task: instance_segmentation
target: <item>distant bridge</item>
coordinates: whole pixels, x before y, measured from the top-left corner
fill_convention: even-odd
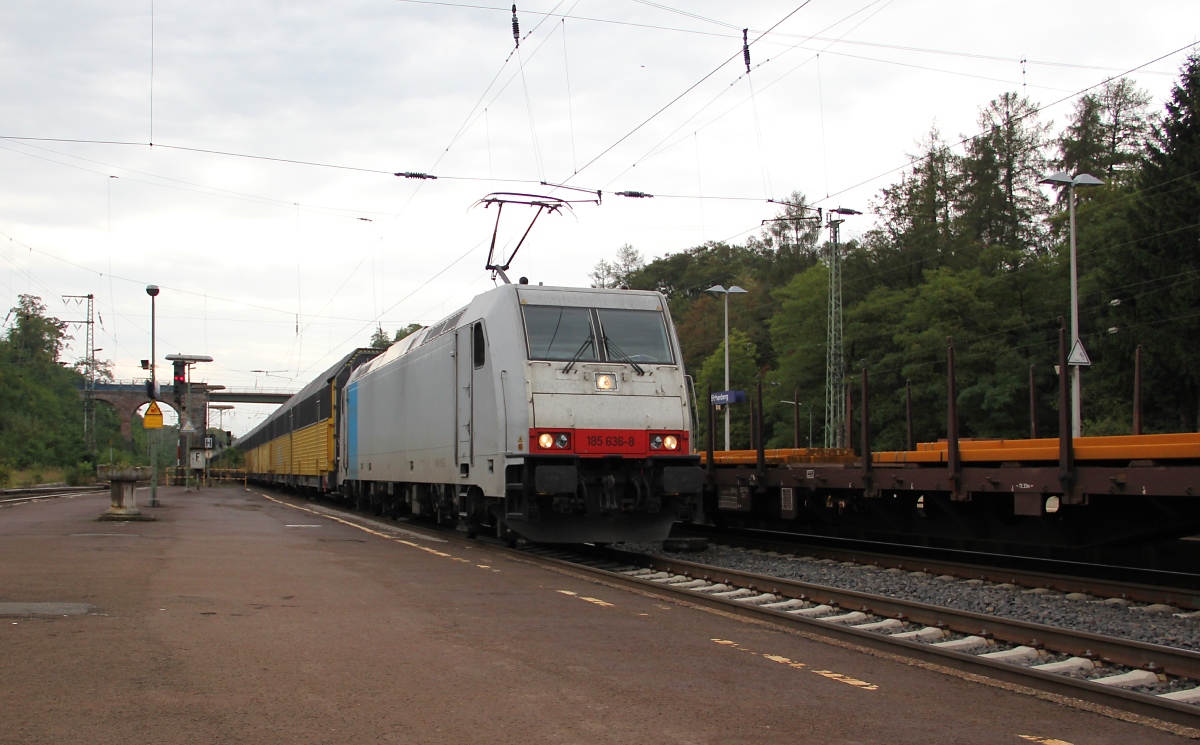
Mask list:
[[[207,429],[207,411],[209,403],[245,403],[281,405],[290,399],[296,391],[281,389],[227,389],[220,387],[211,390],[206,384],[192,383],[192,405],[198,416],[191,417],[194,428],[202,432]],[[106,403],[116,409],[121,425],[121,436],[131,438],[131,418],[139,408],[150,401],[146,393],[145,381],[118,381],[109,383],[96,381],[91,398]],[[159,403],[175,410],[182,420],[184,414],[173,405],[175,390],[173,385],[159,385]],[[183,395],[183,407],[187,407],[186,395]],[[81,388],[80,394],[86,396],[88,391]]]

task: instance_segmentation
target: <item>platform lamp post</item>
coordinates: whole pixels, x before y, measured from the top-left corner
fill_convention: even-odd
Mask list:
[[[730,388],[729,314],[729,294],[734,293],[747,293],[747,291],[737,286],[732,286],[727,289],[721,285],[717,284],[707,289],[706,292],[724,295],[724,388],[727,392]],[[730,406],[726,403],[724,415],[724,450],[728,452],[731,448],[730,425]]]
[[[1067,188],[1069,208],[1071,328],[1071,357],[1074,358],[1076,349],[1082,350],[1079,334],[1077,265],[1075,207],[1075,188],[1080,187],[1104,185],[1103,181],[1089,174],[1081,173],[1071,178],[1066,172],[1059,171],[1043,179],[1038,183]],[[1071,384],[1072,438],[1081,438],[1081,365],[1072,362]]]
[[[148,285],[145,289],[151,300],[151,354],[150,363],[151,397],[152,401],[157,400],[156,355],[156,298],[160,291],[159,287],[155,285]],[[151,467],[152,475],[151,482],[150,507],[158,507],[157,489],[158,481],[158,457],[157,446],[160,433],[156,430],[151,438]]]
[[[807,405],[803,402],[798,401],[781,400],[780,403],[795,407],[798,416],[799,407],[806,406],[808,413],[809,424],[807,445],[808,449],[812,447],[813,415],[813,410],[811,405]]]

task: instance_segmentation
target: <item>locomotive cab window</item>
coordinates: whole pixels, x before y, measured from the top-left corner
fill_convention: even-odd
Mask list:
[[[673,359],[662,313],[657,311],[613,309],[598,309],[596,312],[600,323],[602,344],[607,361],[659,364],[672,364]]]
[[[486,360],[485,341],[482,322],[476,322],[473,326],[472,342],[473,360],[474,369],[482,368]]]
[[[523,305],[530,359],[541,360],[589,362],[601,361],[640,364],[674,364],[673,356],[663,315],[660,311]]]
[[[599,359],[593,333],[591,314],[588,308],[528,305],[523,307],[527,336],[529,358],[539,360],[568,361],[595,361]]]

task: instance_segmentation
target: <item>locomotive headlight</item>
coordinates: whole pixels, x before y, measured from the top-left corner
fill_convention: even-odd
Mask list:
[[[663,447],[667,450],[677,450],[679,447],[679,441],[677,437],[673,435],[668,435],[662,439]]]
[[[597,390],[604,391],[611,391],[616,389],[616,380],[614,375],[610,373],[597,373],[595,377],[596,385]]]
[[[664,438],[660,435],[653,435],[650,439],[649,445],[652,450],[658,450],[663,448],[664,444]]]
[[[545,450],[551,449],[554,445],[554,436],[550,433],[541,433],[538,439],[539,447]]]
[[[567,434],[563,433],[559,433],[555,439],[555,446],[560,449],[567,449],[569,445],[569,438]]]

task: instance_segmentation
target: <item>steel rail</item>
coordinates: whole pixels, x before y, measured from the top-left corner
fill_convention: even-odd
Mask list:
[[[743,547],[807,555],[882,567],[925,571],[930,573],[1031,587],[1043,587],[1067,593],[1080,592],[1102,597],[1115,597],[1143,603],[1162,603],[1190,609],[1200,609],[1200,589],[1156,585],[1014,568],[996,567],[946,559],[899,555],[848,547],[820,546],[765,537],[737,535],[693,525],[685,528],[683,533],[697,535]],[[1135,574],[1144,573],[1170,580],[1175,573],[1114,566],[1112,570]],[[1200,576],[1180,574],[1181,579],[1200,580]],[[1047,560],[1049,564],[1061,566],[1070,562]]]
[[[84,487],[64,489],[59,487],[4,490],[0,490],[0,496],[6,496],[14,494],[22,494],[24,495],[0,499],[0,504],[9,504],[78,495],[96,493],[107,492],[110,487],[104,486]]]

